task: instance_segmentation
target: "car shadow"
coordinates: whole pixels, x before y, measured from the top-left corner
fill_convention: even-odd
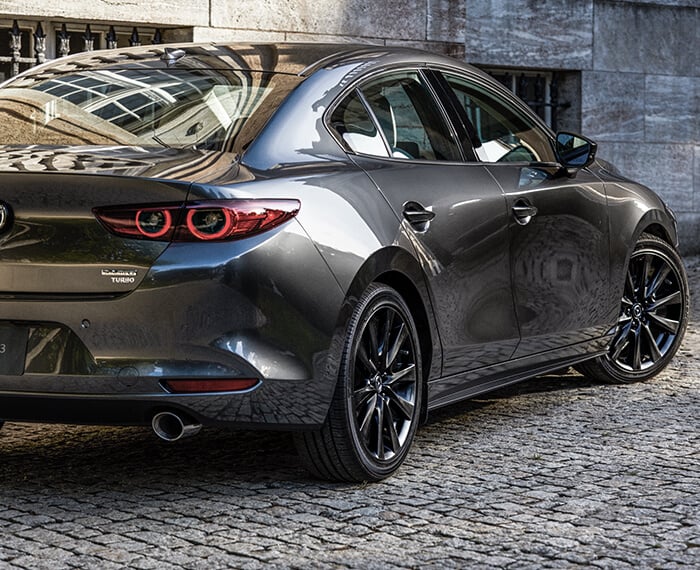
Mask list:
[[[351,488],[355,485],[329,483],[314,479],[305,470],[294,448],[292,435],[284,432],[235,431],[210,428],[202,430],[197,436],[172,443],[161,442],[148,428],[77,426],[9,423],[0,432],[0,489],[47,490],[74,495],[106,490],[129,493],[150,492],[155,488],[167,494],[191,487],[227,489],[234,494],[246,486],[284,484],[287,490],[324,487],[330,489]],[[439,422],[489,406],[501,400],[519,395],[578,389],[596,384],[579,375],[555,374],[540,377],[492,392],[486,396],[445,407],[431,413],[428,424],[435,428]]]
[[[148,428],[18,424],[10,423],[0,433],[0,489],[50,488],[70,493],[104,489],[127,491],[158,488],[166,492],[169,488],[245,483],[268,483],[274,481],[302,482],[311,480],[295,451],[291,435],[280,432],[253,432],[222,430],[211,428],[202,430],[197,436],[172,443],[160,441]]]
[[[604,385],[604,383],[588,378],[570,370],[561,370],[556,372],[536,377],[532,379],[521,381],[467,400],[457,402],[430,412],[427,424],[431,425],[473,411],[484,409],[501,401],[521,395],[542,393],[561,392]]]

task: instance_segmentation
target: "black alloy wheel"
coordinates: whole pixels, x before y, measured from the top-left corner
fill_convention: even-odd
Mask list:
[[[354,431],[365,452],[375,460],[381,462],[390,460],[401,452],[416,420],[417,378],[415,351],[407,322],[400,309],[389,303],[383,303],[376,308],[365,322],[353,351],[351,372],[353,381],[352,392],[348,394],[348,407],[352,408],[354,419]]]
[[[317,475],[329,479],[348,481],[376,481],[388,477],[401,465],[411,445],[419,422],[423,390],[420,346],[413,317],[405,302],[393,288],[379,284],[372,284],[359,301],[348,326],[347,334],[336,392],[325,424],[319,432],[298,434],[296,441],[299,451],[308,468]]]
[[[621,301],[621,308],[615,332],[608,354],[601,358],[581,365],[582,372],[586,375],[608,381],[624,383],[645,380],[655,375],[665,367],[678,349],[687,326],[689,299],[687,279],[682,261],[675,250],[663,240],[648,234],[643,234],[631,256],[625,278],[624,290]]]

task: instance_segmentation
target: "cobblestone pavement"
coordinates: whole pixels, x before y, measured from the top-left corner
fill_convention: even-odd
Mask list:
[[[421,430],[407,464],[387,482],[365,486],[318,483],[304,474],[287,435],[204,430],[199,436],[173,445],[160,443],[146,429],[7,424],[0,434],[0,568],[122,567],[139,568],[295,567],[612,568],[700,568],[700,359],[700,304],[696,302],[692,324],[681,352],[667,372],[647,384],[624,386],[596,385],[574,374],[545,377],[434,413]],[[694,292],[700,299],[700,258],[689,263]]]

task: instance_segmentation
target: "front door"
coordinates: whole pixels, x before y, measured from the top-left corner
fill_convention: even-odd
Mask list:
[[[570,179],[558,165],[552,137],[526,110],[484,79],[443,72],[443,77],[474,143],[474,152],[506,194],[511,275],[515,308],[520,329],[521,341],[513,357],[527,356],[605,335],[611,317],[604,308],[607,304],[609,276],[609,237],[606,194],[602,182],[585,168]]]
[[[516,167],[498,164],[487,167],[505,191],[510,215],[509,228],[510,251],[514,298],[522,339],[514,356],[524,356],[590,340],[604,335],[609,327],[610,317],[607,310],[609,259],[607,204],[602,182],[586,170],[579,171],[574,179],[555,175],[556,168]]]

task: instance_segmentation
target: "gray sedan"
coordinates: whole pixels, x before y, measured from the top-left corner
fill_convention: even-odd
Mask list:
[[[157,435],[170,442],[196,433],[202,425],[294,430],[299,452],[313,474],[338,481],[380,480],[395,471],[406,457],[419,424],[432,409],[562,367],[574,366],[593,379],[616,382],[647,380],[664,368],[679,347],[688,319],[688,285],[677,247],[676,218],[657,195],[595,158],[596,144],[579,134],[552,132],[520,101],[479,70],[451,59],[414,50],[369,46],[292,44],[188,45],[142,47],[82,54],[46,63],[6,82],[0,92],[0,405],[0,418],[11,421],[151,425]]]

